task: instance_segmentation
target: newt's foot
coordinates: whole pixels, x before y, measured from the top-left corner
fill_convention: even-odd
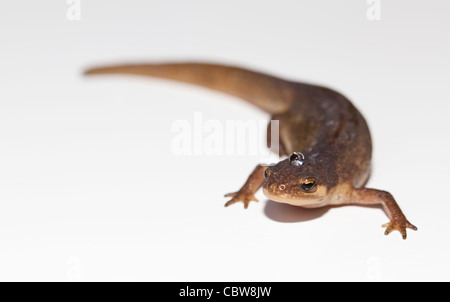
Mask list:
[[[409,228],[413,230],[417,230],[417,227],[413,225],[403,216],[403,217],[393,219],[388,223],[382,225],[382,227],[386,227],[385,235],[387,235],[394,230],[395,230],[399,231],[402,235],[403,239],[407,238],[406,228]]]
[[[253,201],[258,202],[258,201],[250,191],[243,189],[242,189],[237,192],[231,193],[226,194],[225,197],[232,197],[232,199],[228,201],[225,205],[225,207],[226,207],[237,202],[242,201],[244,204],[244,208],[247,209],[250,202],[251,201]]]

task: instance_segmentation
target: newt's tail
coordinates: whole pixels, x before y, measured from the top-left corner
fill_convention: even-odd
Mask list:
[[[110,66],[88,69],[85,73],[86,75],[105,74],[129,74],[162,78],[194,84],[236,96],[249,102],[271,114],[280,113],[286,111],[292,101],[295,97],[296,92],[298,88],[298,84],[265,74],[236,67],[212,64],[200,63],[169,63],[165,64],[130,64]]]

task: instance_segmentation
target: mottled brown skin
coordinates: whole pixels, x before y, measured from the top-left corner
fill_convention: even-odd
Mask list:
[[[272,120],[279,120],[279,147],[280,155],[290,155],[294,152],[301,152],[305,158],[301,165],[297,165],[291,156],[274,165],[258,165],[240,190],[224,195],[232,198],[224,206],[243,201],[245,209],[252,200],[257,201],[253,194],[262,187],[265,196],[275,201],[309,208],[336,205],[354,204],[361,205],[381,204],[391,221],[382,226],[386,227],[385,235],[394,230],[399,230],[406,240],[406,228],[417,229],[406,218],[390,193],[383,191],[364,187],[369,177],[372,147],[369,129],[363,117],[347,98],[337,92],[324,87],[289,81],[261,73],[231,66],[200,63],[171,63],[167,64],[130,64],[88,69],[85,74],[130,74],[164,78],[198,85],[236,96],[249,102],[272,115]],[[268,132],[268,147],[270,139],[270,126]]]

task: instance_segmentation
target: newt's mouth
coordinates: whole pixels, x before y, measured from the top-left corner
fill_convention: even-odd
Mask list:
[[[274,201],[281,203],[290,204],[290,205],[306,207],[319,207],[323,206],[327,204],[324,198],[317,194],[312,193],[302,194],[302,196],[293,196],[286,193],[275,193],[271,192],[267,187],[263,187],[263,192],[265,196]]]

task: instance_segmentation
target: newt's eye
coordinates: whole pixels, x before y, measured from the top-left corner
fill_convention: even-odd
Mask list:
[[[315,191],[317,182],[316,179],[312,178],[306,178],[301,184],[301,188],[306,192],[307,192],[311,193]]]
[[[264,176],[265,180],[267,180],[269,176],[269,173],[267,168],[264,172]]]

